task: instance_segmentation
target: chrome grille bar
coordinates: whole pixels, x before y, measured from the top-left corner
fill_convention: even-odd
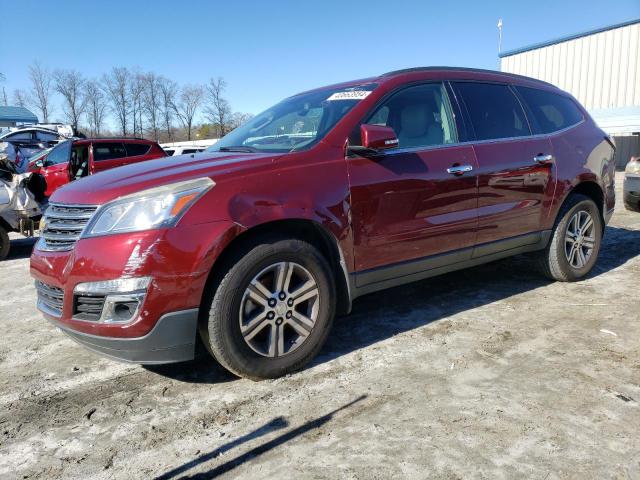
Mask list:
[[[97,209],[97,206],[83,205],[73,205],[57,204],[51,203],[46,210],[44,217],[45,225],[42,234],[43,243],[39,246],[42,250],[57,251],[63,251],[72,249]]]

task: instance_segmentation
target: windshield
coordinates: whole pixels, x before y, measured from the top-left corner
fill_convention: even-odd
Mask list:
[[[295,96],[287,99],[253,118],[227,135],[206,150],[211,152],[226,151],[259,152],[288,152],[309,148],[320,140],[360,101],[368,96],[377,85],[369,84],[352,87],[325,89]]]

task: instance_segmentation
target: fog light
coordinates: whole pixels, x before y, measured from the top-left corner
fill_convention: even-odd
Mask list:
[[[118,295],[109,295],[106,297],[100,320],[100,322],[109,323],[124,323],[132,321],[138,313],[145,296],[145,293],[136,293],[138,294]]]
[[[151,277],[133,277],[110,280],[81,283],[76,285],[74,289],[74,295],[86,304],[88,298],[104,299],[103,304],[94,309],[94,318],[88,318],[89,307],[84,307],[76,318],[106,323],[125,323],[133,321],[138,314],[147,292],[148,287],[151,281]],[[98,303],[93,299],[91,303]]]

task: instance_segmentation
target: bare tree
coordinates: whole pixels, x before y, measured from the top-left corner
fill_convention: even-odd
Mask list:
[[[100,136],[101,130],[107,107],[104,95],[101,86],[97,80],[91,80],[85,83],[84,97],[87,113],[87,119],[89,126],[91,136]]]
[[[20,89],[15,89],[13,93],[12,102],[17,106],[23,107],[27,107],[28,102],[27,99],[27,94],[24,90]]]
[[[231,114],[231,109],[229,104],[223,96],[224,91],[227,85],[226,81],[221,77],[216,78],[211,78],[206,86],[208,105],[206,111],[209,120],[218,127],[219,137],[223,137],[230,129],[229,125]]]
[[[44,123],[48,122],[53,109],[51,103],[51,98],[53,93],[51,72],[39,62],[35,61],[29,68],[29,77],[31,81],[31,95],[30,102],[34,107],[40,111]]]
[[[86,109],[86,98],[84,94],[85,84],[85,80],[80,72],[73,70],[56,70],[54,73],[55,89],[63,98],[63,111],[66,118],[71,125],[76,129],[79,123],[80,118]]]
[[[186,85],[181,91],[178,102],[174,106],[174,111],[187,132],[187,140],[191,140],[191,135],[193,120],[198,109],[202,102],[205,93],[202,86],[194,85]]]
[[[102,79],[103,89],[106,94],[108,99],[111,104],[111,109],[116,116],[119,122],[121,134],[127,136],[127,129],[129,122],[129,115],[131,110],[130,89],[131,75],[129,71],[126,67],[114,67],[109,74],[103,75]]]
[[[178,88],[176,83],[173,81],[164,77],[159,77],[159,86],[161,98],[161,112],[163,127],[165,130],[169,141],[173,139],[173,131],[172,126],[175,108],[174,107]]]
[[[2,88],[2,92],[4,101],[4,105],[7,106],[8,104],[7,95],[4,86]],[[2,73],[0,71],[0,82],[4,83],[5,79],[6,81],[6,76]]]
[[[132,73],[129,85],[129,95],[130,99],[133,134],[135,136],[143,136],[143,124],[142,120],[143,110],[142,106],[143,100],[144,81],[143,76],[140,72]]]
[[[149,130],[152,134],[155,141],[159,141],[159,133],[161,120],[162,106],[163,104],[160,78],[155,73],[151,72],[143,76],[142,108],[149,124]]]
[[[254,117],[254,115],[249,113],[236,112],[231,115],[231,119],[229,125],[231,129],[235,129],[244,124]]]

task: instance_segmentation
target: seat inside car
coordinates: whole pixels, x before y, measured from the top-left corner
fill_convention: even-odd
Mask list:
[[[435,112],[428,104],[413,104],[404,106],[400,113],[398,133],[399,144],[400,148],[442,144],[444,135],[441,123],[436,120]]]

